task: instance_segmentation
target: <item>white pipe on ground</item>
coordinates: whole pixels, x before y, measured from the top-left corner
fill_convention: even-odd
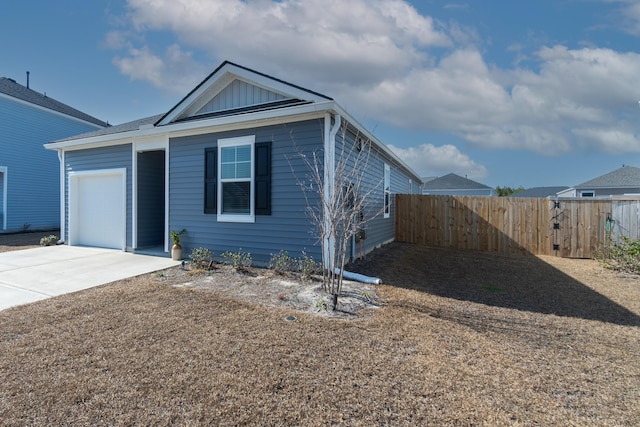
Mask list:
[[[344,278],[348,280],[352,280],[364,283],[373,284],[382,284],[382,280],[379,278],[371,277],[356,273],[345,271],[342,272]],[[340,274],[341,269],[337,268],[335,270],[335,274]]]

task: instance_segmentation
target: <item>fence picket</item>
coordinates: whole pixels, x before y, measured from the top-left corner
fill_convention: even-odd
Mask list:
[[[598,248],[609,243],[610,239],[625,235],[636,241],[640,236],[640,200],[537,199],[460,196],[430,196],[397,194],[396,199],[396,240],[404,242],[514,254],[529,253],[539,255],[552,255],[564,257],[583,258],[592,258]],[[612,219],[611,232],[606,231],[607,216]],[[558,223],[560,228],[554,228],[554,223]],[[554,204],[559,200],[559,208]]]

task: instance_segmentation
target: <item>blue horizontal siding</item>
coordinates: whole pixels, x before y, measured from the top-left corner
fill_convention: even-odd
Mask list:
[[[419,193],[419,183],[412,183],[411,175],[402,165],[382,151],[372,146],[369,156],[360,161],[359,169],[363,170],[362,188],[360,193],[370,193],[365,209],[365,218],[366,238],[362,243],[365,254],[387,242],[395,240],[395,194],[404,194]],[[363,137],[349,130],[345,132],[338,132],[336,139],[336,162],[340,162],[340,153],[355,153],[354,146],[356,139]],[[384,218],[384,164],[390,165],[390,185],[391,199],[390,214],[388,218]],[[358,257],[359,248],[353,252]],[[348,164],[353,167],[353,160]]]
[[[96,129],[95,126],[38,108],[4,98],[0,98],[0,166],[8,167],[7,210],[7,229],[59,227],[60,223],[60,166],[56,151],[45,150],[43,144]]]
[[[305,176],[306,168],[299,153],[309,154],[314,150],[321,150],[323,146],[322,120],[313,120],[293,124],[263,127],[252,129],[176,138],[170,138],[170,211],[169,215],[170,229],[174,230],[187,229],[182,241],[187,256],[193,248],[205,247],[213,251],[218,256],[225,251],[249,251],[257,263],[266,263],[272,254],[286,249],[292,256],[299,256],[303,250],[319,262],[321,258],[321,252],[317,237],[312,234],[314,228],[306,214],[307,205],[297,180]],[[257,142],[272,141],[272,214],[268,216],[257,215],[254,224],[218,222],[215,214],[204,214],[204,149],[217,146],[217,139],[254,135]]]

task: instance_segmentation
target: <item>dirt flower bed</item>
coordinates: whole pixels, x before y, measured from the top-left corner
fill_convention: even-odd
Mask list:
[[[59,237],[59,230],[52,230],[50,231],[41,231],[17,233],[5,234],[0,234],[0,252],[4,252],[39,247],[41,238],[46,236],[55,235]]]
[[[156,275],[156,279],[176,287],[216,293],[224,296],[258,303],[270,307],[276,307],[334,317],[357,317],[369,315],[367,309],[379,307],[379,300],[375,286],[352,281],[344,280],[341,294],[335,311],[332,300],[322,288],[322,277],[315,276],[310,279],[302,279],[299,274],[292,272],[277,274],[271,269],[250,267],[238,272],[227,264],[214,264],[210,270],[192,270],[188,264],[183,268],[177,268],[166,270]]]
[[[210,274],[170,269],[0,312],[0,418],[4,425],[412,425],[563,425],[636,426],[640,411],[640,280],[603,270],[595,261],[532,257],[508,257],[392,243],[351,266],[351,270],[383,278],[385,285],[374,286],[377,308],[356,309],[355,314],[319,315],[310,306],[316,297],[300,302],[300,289],[316,289],[318,282],[303,284],[261,270],[242,275],[223,268]]]

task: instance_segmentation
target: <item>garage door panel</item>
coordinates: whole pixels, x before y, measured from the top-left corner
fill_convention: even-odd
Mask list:
[[[124,172],[117,173],[95,173],[78,175],[70,187],[70,201],[74,206],[69,207],[73,213],[70,223],[70,244],[120,249],[124,249],[125,229],[125,207]]]

